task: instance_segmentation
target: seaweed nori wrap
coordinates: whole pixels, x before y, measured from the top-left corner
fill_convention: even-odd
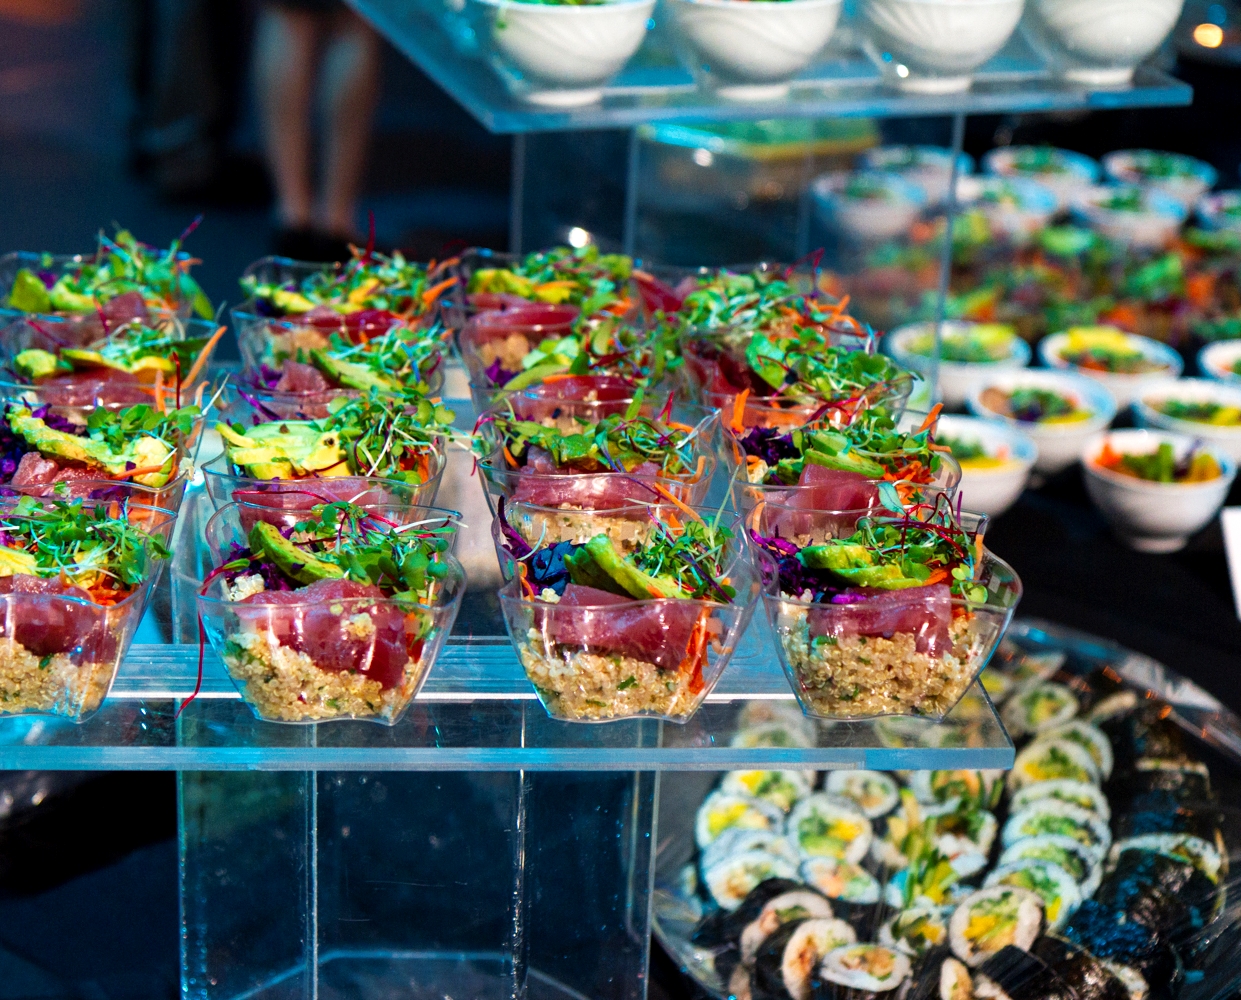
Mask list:
[[[943,980],[942,975],[945,962],[955,962],[964,969],[964,965],[955,958],[950,947],[945,944],[930,950],[917,961],[912,974],[910,988],[904,1000],[954,1000],[944,996],[942,989]]]
[[[1128,1000],[1128,992],[1123,983],[1097,959],[1085,950],[1059,937],[1048,935],[1039,939],[1031,949],[1031,953],[1044,961],[1051,970],[1066,984],[1080,1000]]]
[[[761,883],[752,890],[734,911],[717,910],[705,917],[698,925],[691,936],[691,943],[700,947],[707,948],[735,945],[746,925],[758,917],[764,905],[771,899],[786,892],[802,890],[806,888],[801,882],[785,878],[771,878]]]
[[[1123,912],[1103,904],[1097,899],[1084,900],[1062,932],[1064,937],[1091,952],[1095,957],[1137,969],[1156,990],[1169,984],[1176,973],[1177,957],[1170,945],[1155,931],[1130,918]]]
[[[879,929],[889,911],[882,902],[868,903],[854,903],[841,898],[831,899],[833,909],[837,917],[849,923],[858,934],[860,940],[875,940]]]
[[[797,920],[783,925],[765,940],[756,955],[751,979],[752,995],[755,1000],[788,1000],[789,995],[784,985],[782,967],[785,948],[795,932],[805,920]]]
[[[1114,834],[1117,839],[1153,834],[1173,833],[1194,835],[1210,843],[1216,842],[1220,829],[1221,813],[1215,809],[1199,809],[1183,805],[1165,805],[1164,808],[1130,811],[1117,818],[1114,824]],[[1160,792],[1140,796],[1139,799],[1147,799],[1168,793]]]
[[[1187,755],[1187,746],[1184,732],[1176,723],[1167,718],[1167,706],[1160,703],[1148,704],[1131,713],[1103,722],[1101,726],[1110,738],[1118,760],[1136,761],[1140,758],[1185,759]]]
[[[1010,944],[993,955],[978,970],[979,977],[984,977],[994,983],[1008,1000],[1078,1000],[1070,986],[1040,958]]]
[[[1171,760],[1163,758],[1146,758],[1137,762],[1137,767],[1126,774],[1122,780],[1113,784],[1110,795],[1115,813],[1122,813],[1128,810],[1130,804],[1142,796],[1155,792],[1166,792],[1179,803],[1203,804],[1212,801],[1209,776],[1203,765],[1187,760]]]
[[[1123,913],[1165,938],[1180,941],[1200,931],[1209,921],[1213,912],[1217,891],[1208,878],[1191,864],[1153,851],[1125,850],[1119,856],[1115,869],[1104,879],[1095,895],[1096,901]]]

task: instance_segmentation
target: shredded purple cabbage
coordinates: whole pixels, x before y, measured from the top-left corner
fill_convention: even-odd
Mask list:
[[[505,546],[514,559],[523,559],[533,551],[522,535],[513,528],[507,520],[505,509],[505,499],[501,496],[498,500],[497,516],[505,542]]]
[[[800,457],[800,453],[793,443],[791,434],[783,433],[775,428],[754,427],[739,441],[747,455],[757,456],[773,468],[781,459],[796,459]]]
[[[501,386],[506,384],[514,378],[518,373],[510,371],[502,367],[498,357],[491,365],[486,368],[484,373],[493,386]]]
[[[271,390],[279,383],[281,376],[281,372],[271,368],[265,362],[261,365],[257,380],[257,386],[262,389]]]
[[[808,590],[812,593],[811,603],[855,603],[848,596],[847,591],[832,574],[825,570],[809,569],[803,565],[797,555],[800,550],[798,546],[778,536],[771,537],[763,536],[751,529],[750,534],[764,558],[759,560],[766,586],[777,578],[779,592],[799,597]],[[845,596],[843,602],[836,599]]]
[[[35,408],[31,412],[31,416],[37,419],[42,419],[48,428],[78,436],[87,436],[85,425],[78,425],[71,422],[62,416],[50,410],[50,406],[46,404]]]

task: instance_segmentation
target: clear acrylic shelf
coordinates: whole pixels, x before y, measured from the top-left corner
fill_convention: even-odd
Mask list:
[[[1019,36],[977,74],[973,88],[965,93],[934,95],[904,93],[885,86],[877,70],[859,51],[832,53],[794,80],[792,92],[781,100],[748,102],[722,99],[696,87],[689,73],[676,62],[664,30],[657,24],[640,50],[606,90],[601,103],[575,108],[539,107],[512,97],[481,51],[465,12],[454,12],[445,0],[348,0],[389,41],[493,133],[626,128],[645,123],[680,121],[728,121],[855,116],[881,117],[1033,112],[1187,105],[1193,100],[1190,86],[1150,67],[1141,67],[1130,85],[1099,89],[1052,79]]]

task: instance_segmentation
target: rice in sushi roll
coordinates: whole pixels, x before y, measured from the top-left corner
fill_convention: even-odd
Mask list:
[[[1009,789],[1014,793],[1031,784],[1048,781],[1066,779],[1098,784],[1100,779],[1098,767],[1090,753],[1079,744],[1068,740],[1058,739],[1031,743],[1018,754],[1008,778]]]
[[[816,1000],[870,1000],[877,997],[892,995],[910,975],[911,963],[908,957],[890,948],[872,944],[859,944],[836,948],[825,957],[820,968],[815,993]]]
[[[1052,834],[1019,839],[1001,853],[998,864],[1002,866],[1025,860],[1044,861],[1055,865],[1069,873],[1080,886],[1080,894],[1083,898],[1091,896],[1098,887],[1102,872],[1102,865],[1085,845],[1073,837]]]
[[[871,822],[853,801],[824,793],[814,793],[798,804],[789,816],[787,827],[789,837],[804,857],[836,857],[856,864],[864,858],[870,847],[873,834]]]
[[[947,925],[941,909],[934,907],[914,907],[900,912],[884,923],[879,930],[878,943],[897,950],[914,958],[919,957],[938,947],[945,945],[947,941]]]
[[[979,677],[979,681],[986,693],[996,705],[1001,705],[1013,692],[1016,688],[1014,681],[1006,674],[997,668],[988,666]]]
[[[811,793],[813,785],[813,772],[795,771],[734,771],[726,774],[721,782],[720,789],[724,793],[750,797],[770,803],[786,814],[799,801]]]
[[[1114,754],[1111,742],[1101,729],[1083,720],[1075,719],[1039,732],[1035,742],[1043,742],[1062,739],[1077,743],[1085,748],[1094,760],[1101,779],[1106,782],[1111,776],[1114,765]]]
[[[1139,971],[1131,967],[1100,959],[1101,964],[1121,982],[1127,992],[1128,1000],[1148,1000],[1150,991],[1149,985]]]
[[[936,770],[912,772],[909,778],[909,786],[918,802],[925,804],[943,803],[955,800],[968,800],[983,809],[993,808],[998,803],[1004,772],[999,770]]]
[[[899,799],[899,786],[890,776],[882,772],[865,770],[857,771],[842,770],[829,772],[826,782],[826,791],[830,794],[853,801],[868,819],[876,819],[890,812],[897,806]]]
[[[974,995],[973,982],[968,968],[953,956],[951,949],[945,944],[928,952],[916,961],[911,975],[910,988],[904,1000],[972,1000]]]
[[[754,851],[761,851],[785,857],[797,864],[798,856],[796,851],[781,832],[769,830],[739,829],[734,828],[726,831],[713,841],[701,852],[701,868],[704,872],[729,856]]]
[[[870,936],[876,924],[881,888],[876,878],[861,866],[835,858],[811,858],[802,862],[801,873],[807,884],[827,896],[831,902],[836,916],[847,921],[863,935]]]
[[[765,940],[783,925],[798,920],[808,920],[814,918],[832,919],[833,915],[831,905],[825,897],[813,890],[795,890],[777,896],[765,903],[758,916],[743,929],[739,940],[740,960],[745,966],[751,966],[759,949]]]
[[[754,1000],[811,1000],[812,980],[820,963],[834,949],[857,942],[856,932],[847,923],[835,919],[807,919],[785,924],[763,942],[755,958],[751,987]]]
[[[1219,883],[1224,861],[1217,846],[1195,836],[1174,834],[1155,834],[1117,840],[1108,855],[1108,868],[1116,867],[1122,854],[1132,850],[1157,852],[1170,858],[1188,863],[1201,872],[1213,883]]]
[[[1018,947],[1007,946],[988,958],[975,976],[975,996],[982,1000],[1079,1000],[1076,993],[1041,959]]]
[[[1039,782],[1024,787],[1013,795],[1009,805],[1010,812],[1020,812],[1040,799],[1057,799],[1091,811],[1107,823],[1111,817],[1111,810],[1107,797],[1098,786],[1090,783],[1065,779]]]
[[[691,940],[693,944],[705,947],[714,947],[721,943],[736,943],[745,927],[755,919],[769,900],[784,893],[797,891],[803,888],[799,881],[789,878],[771,878],[761,882],[752,889],[738,906],[731,910],[716,910],[703,919],[693,933]]]
[[[713,899],[724,910],[736,910],[742,903],[751,891],[767,880],[776,878],[793,879],[797,873],[796,865],[783,857],[761,851],[752,851],[728,857],[718,862],[704,872],[704,882]]]
[[[1064,652],[1026,653],[1019,651],[1013,658],[1010,667],[1005,671],[1015,684],[1023,686],[1044,681],[1056,675],[1064,664],[1067,658]]]
[[[780,809],[767,802],[745,795],[732,794],[722,791],[717,791],[707,796],[698,810],[695,826],[695,837],[698,849],[704,849],[726,831],[731,829],[758,830],[780,832],[784,829],[784,814]]]
[[[1079,702],[1073,691],[1067,686],[1051,682],[1039,682],[1024,687],[1007,701],[1001,713],[1001,718],[1009,732],[1014,738],[1029,736],[1055,727],[1071,720],[1079,713]]]
[[[1001,833],[1001,843],[1006,849],[1021,839],[1052,834],[1072,837],[1081,843],[1100,862],[1106,854],[1111,843],[1111,834],[1108,825],[1093,812],[1056,799],[1037,800],[1020,812],[1010,816]]]
[[[1081,892],[1078,884],[1068,872],[1056,865],[1049,862],[1026,859],[999,866],[987,875],[984,881],[984,887],[1000,885],[1011,886],[1032,891],[1042,899],[1046,926],[1051,930],[1057,930],[1066,923],[1081,901]]]
[[[1028,950],[1040,933],[1043,921],[1042,902],[1036,894],[1028,890],[1007,886],[994,886],[973,893],[960,902],[949,921],[949,941],[955,955],[969,967],[977,968],[993,955],[1009,945]]]

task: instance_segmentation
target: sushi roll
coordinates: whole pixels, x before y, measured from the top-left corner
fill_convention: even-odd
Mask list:
[[[1079,841],[1100,862],[1106,854],[1111,843],[1111,833],[1107,824],[1094,813],[1071,804],[1054,799],[1035,800],[1027,809],[1011,816],[1005,825],[1001,834],[1002,847],[1008,848],[1021,839],[1051,834],[1069,836]]]
[[[747,894],[739,906],[731,910],[716,910],[702,921],[694,931],[690,941],[694,944],[705,947],[715,947],[722,943],[735,943],[746,926],[755,919],[769,900],[784,893],[797,891],[804,887],[798,881],[788,878],[772,878],[761,882]]]
[[[1148,1000],[1150,992],[1149,985],[1143,976],[1137,969],[1110,961],[1100,960],[1100,964],[1115,976],[1121,983],[1127,992],[1128,1000]]]
[[[1217,846],[1195,836],[1172,834],[1157,834],[1128,838],[1116,841],[1108,855],[1108,868],[1116,867],[1123,853],[1133,850],[1157,852],[1170,858],[1190,864],[1215,884],[1219,883],[1223,865],[1223,859]]]
[[[857,944],[836,948],[825,957],[819,970],[814,1000],[871,1000],[878,997],[894,996],[894,992],[907,980],[911,972],[911,963],[908,957],[890,948],[872,944]]]
[[[941,908],[951,909],[975,891],[975,886],[963,884],[947,859],[935,852],[927,859],[916,859],[910,867],[893,874],[883,890],[883,902],[895,909],[908,909],[916,907]]]
[[[1208,842],[1215,842],[1221,835],[1222,814],[1217,808],[1197,809],[1175,804],[1165,804],[1163,808],[1154,808],[1136,811],[1132,809],[1116,819],[1115,832],[1117,838],[1129,838],[1146,835],[1171,834],[1191,835]]]
[[[731,1000],[752,1000],[751,971],[745,966],[738,963],[733,969],[728,979],[728,995]]]
[[[808,749],[814,746],[814,736],[805,726],[799,725],[792,720],[782,719],[752,726],[738,731],[730,741],[730,746],[741,748],[767,748]]]
[[[731,829],[760,830],[780,833],[784,828],[784,814],[778,807],[747,795],[739,795],[717,791],[707,796],[698,811],[695,826],[695,837],[698,849],[704,849],[726,831]]]
[[[1177,972],[1178,959],[1170,944],[1149,928],[1131,919],[1124,913],[1093,899],[1085,899],[1063,930],[1063,937],[1087,950],[1098,959],[1137,970],[1150,987],[1160,990],[1168,984]]]
[[[1002,866],[1025,860],[1044,861],[1057,866],[1070,874],[1079,885],[1082,899],[1091,896],[1098,887],[1102,872],[1102,865],[1080,841],[1072,837],[1061,835],[1043,835],[1019,839],[1002,852],[998,864]]]
[[[973,807],[964,800],[940,811],[930,806],[927,810],[928,816],[933,819],[936,833],[936,846],[950,858],[973,854],[989,855],[998,831],[997,821],[993,813]]]
[[[808,885],[821,892],[830,900],[835,914],[848,922],[860,932],[868,937],[875,927],[881,892],[879,881],[861,866],[835,858],[814,858],[803,861],[800,874]]]
[[[756,955],[751,980],[751,990],[754,1000],[810,1000],[814,975],[823,958],[836,948],[856,942],[856,933],[848,924],[836,919],[807,919],[785,924],[763,942]]]
[[[765,940],[783,925],[796,920],[808,920],[814,918],[831,919],[833,915],[831,905],[825,897],[813,890],[797,890],[778,895],[765,904],[757,917],[743,929],[739,941],[740,961],[747,966],[751,966],[759,949]]]
[[[954,954],[969,967],[977,968],[1002,949],[1011,945],[1027,951],[1039,935],[1043,923],[1042,902],[1036,894],[1027,890],[1008,886],[995,886],[977,891],[963,899],[953,913],[949,923],[949,940]]]
[[[1107,781],[1112,774],[1114,763],[1113,747],[1110,741],[1100,728],[1082,720],[1075,719],[1047,729],[1038,734],[1036,742],[1062,739],[1077,743],[1084,747],[1094,760],[1102,780]]]
[[[1007,946],[988,958],[979,970],[975,980],[975,996],[983,1000],[1079,1000],[1075,992],[1042,959],[1016,946]]]
[[[1114,794],[1118,802],[1128,803],[1141,796],[1155,792],[1165,792],[1180,802],[1204,803],[1212,800],[1209,772],[1205,764],[1180,759],[1145,758],[1136,761],[1133,769],[1118,785]]]
[[[1001,705],[1017,687],[1011,677],[1000,670],[989,666],[982,673],[979,679],[985,692],[996,705]]]
[[[1067,722],[1078,715],[1079,702],[1075,694],[1068,686],[1048,681],[1028,684],[1011,697],[1003,707],[1001,718],[1012,737],[1017,738],[1034,735]]]
[[[1016,685],[1020,687],[1045,681],[1057,674],[1064,664],[1067,658],[1066,654],[1058,652],[1048,653],[1024,653],[1015,658],[1006,672]]]
[[[853,801],[868,819],[877,819],[892,811],[899,803],[899,786],[890,776],[881,772],[863,771],[832,771],[827,775],[826,788],[827,793]]]
[[[768,830],[740,829],[734,828],[726,831],[708,845],[701,853],[701,868],[704,872],[729,856],[754,851],[760,851],[786,857],[795,864],[798,860],[798,854],[782,833]]]
[[[908,785],[919,803],[926,804],[943,803],[955,800],[966,800],[983,809],[993,808],[998,802],[1002,786],[1001,782],[1004,772],[997,770],[938,770],[911,772]]]
[[[968,968],[953,956],[950,948],[944,945],[930,951],[919,960],[911,976],[911,987],[904,1000],[972,1000],[974,993],[973,982]]]
[[[814,793],[798,804],[790,814],[787,827],[789,837],[804,857],[836,857],[856,864],[864,858],[870,847],[873,834],[871,822],[853,801],[824,793]]]
[[[1041,782],[1026,786],[1013,795],[1009,805],[1010,812],[1016,813],[1024,810],[1038,800],[1053,799],[1069,803],[1092,812],[1105,822],[1111,819],[1111,809],[1108,799],[1098,786],[1091,783],[1064,779]]]
[[[726,774],[721,782],[720,789],[723,793],[755,798],[775,806],[786,814],[799,801],[808,796],[813,788],[814,772],[796,771],[734,771]]]
[[[736,910],[751,892],[762,883],[770,879],[794,879],[797,873],[797,866],[783,857],[761,851],[750,851],[723,859],[704,872],[704,881],[710,895],[721,908],[728,911]]]
[[[1134,690],[1120,690],[1102,697],[1093,704],[1084,716],[1086,720],[1109,731],[1109,737],[1124,738],[1126,731],[1126,719],[1138,710],[1144,702]]]
[[[1053,780],[1073,780],[1099,785],[1100,777],[1098,767],[1090,753],[1079,744],[1068,740],[1059,739],[1033,742],[1018,754],[1008,778],[1009,790],[1015,793],[1028,785]]]
[[[1133,919],[1166,936],[1182,937],[1203,927],[1213,918],[1220,895],[1219,889],[1207,876],[1190,862],[1153,851],[1130,849],[1120,854],[1114,867],[1103,880],[1094,898],[1105,905],[1125,913]]]
[[[1086,951],[1070,942],[1054,935],[1045,935],[1034,943],[1030,953],[1042,960],[1081,1000],[1128,1000],[1128,991],[1121,980],[1100,961]]]
[[[914,907],[900,912],[884,923],[879,930],[878,943],[897,950],[913,958],[917,958],[947,943],[947,925],[941,909],[934,907]]]
[[[795,701],[746,701],[738,714],[736,725],[738,732],[776,724],[795,731],[806,741],[806,745],[812,745],[816,730],[816,722],[805,716]]]
[[[984,887],[997,886],[1011,886],[1032,891],[1040,897],[1043,903],[1045,921],[1049,930],[1056,930],[1063,926],[1081,902],[1081,893],[1079,885],[1067,871],[1049,862],[1026,859],[999,866],[985,877]]]

